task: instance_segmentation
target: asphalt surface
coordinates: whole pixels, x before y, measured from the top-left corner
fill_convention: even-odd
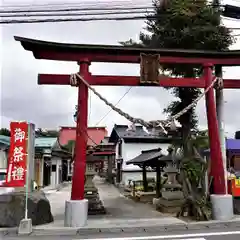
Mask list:
[[[0,240],[78,240],[76,239],[82,240],[86,239],[91,240],[120,240],[160,240],[164,239],[171,240],[227,240],[240,240],[240,232],[239,228],[229,228],[227,229],[214,229],[189,231],[174,231],[170,232],[170,231],[164,233],[155,231],[151,233],[148,232],[144,233],[135,233],[129,234],[125,233],[107,234],[101,233],[96,235],[92,234],[87,236],[82,235],[80,236],[63,236],[59,235],[51,236],[12,236],[8,235],[4,236],[0,236]]]

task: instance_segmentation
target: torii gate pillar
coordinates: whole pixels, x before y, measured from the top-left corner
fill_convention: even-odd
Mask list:
[[[214,95],[214,89],[212,86],[206,94],[206,106],[208,125],[208,129],[210,145],[211,170],[211,174],[213,177],[213,186],[215,194],[211,195],[213,218],[216,220],[229,220],[233,218],[233,203],[232,196],[226,194],[225,174],[223,164],[223,158],[221,150],[221,146],[219,134],[217,116],[215,100]],[[213,76],[212,75],[212,64],[204,64],[204,73],[206,88],[212,83]]]
[[[214,193],[219,194],[225,194],[226,192],[224,176],[224,172],[223,165],[221,149],[219,133],[218,128],[218,124],[217,117],[215,100],[214,93],[214,89],[212,86],[206,94],[206,108],[208,124],[208,130],[210,146],[211,169],[211,175],[214,177],[213,180]],[[206,88],[210,85],[212,84],[213,77],[212,74],[212,67],[214,67],[210,64],[205,64],[204,67],[204,73]]]
[[[71,201],[66,201],[65,212],[65,221],[64,225],[67,227],[80,227],[85,226],[87,222],[88,210],[88,200],[84,199],[85,170],[86,166],[86,162],[87,136],[87,127],[88,105],[88,87],[81,81],[79,81],[78,88],[78,94],[77,117],[76,139],[75,150],[75,157],[73,173],[72,182]],[[86,79],[90,76],[89,69],[90,62],[85,59],[79,62],[80,68],[80,75]]]
[[[215,90],[216,104],[217,117],[219,130],[219,134],[221,146],[221,150],[223,161],[223,165],[224,169],[225,177],[226,195],[228,192],[227,173],[227,165],[226,146],[225,132],[224,125],[224,101],[223,86],[221,86]],[[216,77],[218,77],[222,78],[222,66],[217,65],[216,67],[215,65],[215,73]]]
[[[86,162],[87,137],[87,127],[88,105],[88,87],[81,81],[79,81],[78,90],[78,94],[77,117],[76,137],[75,152],[75,157],[73,174],[72,181],[72,185],[71,200],[80,200],[84,199],[84,185]],[[79,62],[80,68],[80,75],[87,79],[89,75],[89,67],[90,63],[86,60],[82,60],[84,61]]]

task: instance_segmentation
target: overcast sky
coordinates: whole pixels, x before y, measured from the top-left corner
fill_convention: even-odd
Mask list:
[[[69,86],[37,86],[37,73],[44,73],[69,74],[78,71],[78,65],[74,63],[39,60],[34,59],[31,53],[24,50],[21,46],[19,42],[14,41],[13,35],[50,41],[89,44],[116,44],[120,41],[128,40],[130,38],[138,40],[138,35],[144,26],[144,21],[102,21],[100,22],[78,22],[56,23],[26,24],[15,24],[2,26],[1,35],[0,59],[1,65],[1,88],[0,95],[1,99],[0,118],[0,127],[9,127],[10,120],[26,120],[35,123],[37,127],[48,128],[56,128],[60,126],[74,126],[73,115],[77,98],[77,89]],[[173,98],[169,92],[161,88],[144,88],[136,87],[131,89],[125,98],[120,102],[119,107],[133,116],[143,118],[147,120],[165,119],[167,117],[162,114],[163,109]],[[232,136],[235,131],[240,129],[239,90],[225,90],[225,126],[227,135]],[[139,65],[111,64],[92,64],[91,71],[94,74],[125,75],[139,75]],[[110,110],[107,106],[91,93],[89,100],[89,125],[93,126]],[[127,91],[128,87],[97,87],[97,90],[104,96],[113,103],[116,103],[122,96]],[[107,126],[110,132],[114,123],[121,124],[125,124],[129,122],[113,111],[98,125]],[[9,4],[18,5],[22,3],[30,4],[36,2],[39,4],[60,2],[61,0],[35,0],[30,1],[12,0],[2,0],[3,4]],[[197,110],[201,127],[206,127],[206,119],[204,102],[204,98],[197,106]],[[224,68],[224,78],[231,78],[240,79],[240,67]],[[229,27],[240,27],[240,21],[235,21],[225,20],[224,23]],[[232,49],[240,49],[240,37]],[[240,5],[240,1],[233,1],[227,0],[228,4]],[[138,1],[143,4],[144,0],[134,0],[134,5]],[[145,0],[146,4],[150,4],[152,0]],[[240,30],[232,32],[234,34],[240,34]]]

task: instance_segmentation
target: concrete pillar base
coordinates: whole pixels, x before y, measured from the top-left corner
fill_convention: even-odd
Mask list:
[[[227,194],[225,195],[216,195],[214,194],[210,196],[212,205],[213,220],[229,220],[233,219],[234,216],[233,211],[233,199],[232,195]]]
[[[64,226],[67,227],[82,227],[86,225],[87,224],[88,210],[88,200],[86,199],[82,199],[84,200],[72,200],[66,201],[65,206],[65,215]]]
[[[153,198],[153,201],[152,202],[155,207],[156,207],[159,202],[160,198]]]
[[[28,235],[32,233],[32,219],[22,219],[20,222],[18,230],[18,235]]]

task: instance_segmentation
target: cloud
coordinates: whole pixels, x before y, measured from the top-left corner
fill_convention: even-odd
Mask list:
[[[37,85],[37,73],[45,73],[68,74],[78,71],[78,67],[77,63],[47,61],[34,59],[31,53],[24,50],[21,46],[19,42],[14,41],[13,36],[15,35],[49,41],[72,43],[103,44],[117,44],[121,41],[127,40],[130,38],[137,40],[138,36],[144,25],[144,21],[102,21],[100,22],[81,22],[30,24],[17,24],[4,26],[2,32],[2,51],[1,56],[2,60],[1,87],[1,125],[5,127],[9,126],[9,120],[26,120],[31,121],[39,127],[48,128],[54,128],[63,125],[74,125],[73,115],[77,101],[77,89],[69,86],[42,86]],[[164,119],[167,117],[161,112],[173,98],[169,91],[161,88],[136,87],[138,88],[132,88],[118,106],[131,115],[148,120]],[[225,119],[226,131],[230,135],[239,128],[240,115],[237,110],[240,98],[237,94],[239,90],[225,90]],[[93,64],[90,69],[93,74],[126,75],[135,75],[139,74],[139,66],[132,64],[102,64]],[[94,125],[110,110],[107,106],[91,93],[89,99],[89,125]],[[123,95],[127,91],[128,87],[97,87],[97,90],[111,102],[116,103]],[[99,124],[107,126],[110,131],[114,123],[122,124],[129,123],[124,118],[116,113],[112,112]],[[198,105],[197,110],[199,118],[200,126],[206,127],[205,103],[203,98]],[[240,73],[239,68],[225,69],[224,77],[240,79]],[[227,26],[238,27],[239,22],[230,21],[226,21]],[[239,41],[232,48],[239,48]],[[234,33],[240,33],[239,30]]]
[[[1,81],[1,114],[4,118],[25,119],[33,122],[42,127],[55,127],[61,125],[74,125],[72,116],[77,102],[77,89],[69,86],[37,86],[37,73],[55,73],[60,74],[78,72],[78,65],[75,63],[59,62],[40,60],[35,60],[31,53],[24,50],[18,42],[14,41],[13,36],[15,35],[51,41],[82,43],[118,44],[118,41],[122,41],[130,37],[134,37],[134,34],[140,31],[142,23],[133,24],[131,29],[123,34],[120,30],[112,35],[108,29],[114,29],[111,22],[81,23],[30,24],[24,24],[4,26],[3,31],[2,45],[4,46],[2,55],[3,59],[2,66],[3,71]],[[93,73],[100,74],[114,74],[131,72],[131,68],[129,67],[122,71],[122,66],[111,66],[111,72],[107,64],[93,64],[90,69]],[[108,111],[108,108],[96,98],[92,97],[91,101],[92,109],[92,117],[90,123],[94,124],[102,117],[101,113]],[[98,87],[99,91],[113,102],[117,102],[126,88],[102,87]],[[121,29],[122,22],[118,22],[113,26],[117,29]],[[64,28],[64,34],[61,33]]]

